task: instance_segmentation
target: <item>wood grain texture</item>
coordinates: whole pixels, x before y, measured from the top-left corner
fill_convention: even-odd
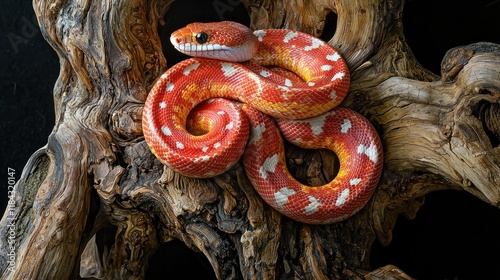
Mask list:
[[[500,206],[500,122],[500,47],[489,42],[454,48],[444,57],[441,76],[437,76],[420,66],[405,41],[402,31],[402,2],[383,0],[261,1],[245,0],[253,28],[287,28],[303,31],[319,36],[325,27],[326,16],[333,12],[338,16],[335,35],[326,39],[344,55],[351,69],[352,81],[350,92],[343,104],[365,115],[376,127],[383,141],[385,156],[384,173],[376,193],[365,208],[349,220],[328,226],[311,226],[298,223],[283,217],[264,203],[251,186],[239,164],[217,178],[202,180],[182,177],[161,165],[150,152],[142,138],[141,121],[142,105],[154,81],[168,67],[157,31],[172,1],[88,1],[59,2],[35,0],[34,6],[43,34],[60,58],[60,76],[54,88],[56,123],[45,147],[33,154],[16,186],[16,271],[9,271],[7,258],[9,221],[6,213],[0,224],[0,279],[64,279],[80,277],[106,279],[144,279],[150,257],[161,244],[177,239],[206,256],[219,279],[385,279],[411,279],[393,265],[378,269],[369,267],[370,246],[376,238],[385,245],[391,241],[394,224],[399,215],[414,216],[424,201],[423,195],[433,191],[448,189],[464,190],[496,207]],[[304,150],[287,146],[288,165],[298,179],[314,186],[332,180],[337,168],[334,154],[329,152]]]

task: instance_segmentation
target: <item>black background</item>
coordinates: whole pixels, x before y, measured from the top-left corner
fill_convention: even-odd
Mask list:
[[[421,279],[500,279],[500,211],[464,192],[434,192],[426,196],[426,201],[414,220],[399,218],[393,233],[393,242],[386,248],[374,242],[370,258],[373,269],[391,263],[401,268],[411,276]],[[0,137],[0,202],[3,210],[7,199],[7,168],[13,168],[18,179],[30,154],[45,144],[54,124],[54,113],[52,91],[59,69],[58,59],[55,53],[44,40],[38,27],[30,1],[1,0],[0,7],[0,129],[2,133]],[[439,72],[440,61],[447,50],[453,47],[483,41],[500,43],[500,0],[464,1],[450,1],[414,0],[406,1],[403,17],[405,35],[408,43],[421,64],[435,73]],[[170,279],[214,279],[210,265],[202,254],[189,251],[181,242],[176,241],[163,245],[153,259],[147,279],[160,279],[167,275],[178,276]],[[175,1],[166,17],[167,26],[177,28],[194,21],[233,20],[248,24],[249,20],[243,5],[228,0]],[[164,37],[166,46],[171,30],[159,30]],[[165,47],[168,57],[172,57],[171,48]]]

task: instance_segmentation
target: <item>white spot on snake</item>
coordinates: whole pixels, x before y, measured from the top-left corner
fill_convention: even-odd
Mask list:
[[[168,92],[172,91],[174,88],[175,87],[173,83],[169,82],[168,81],[165,87],[165,91]]]
[[[335,54],[329,55],[326,56],[327,60],[334,61],[338,61],[336,60],[340,59],[340,55],[337,53],[333,53]]]
[[[294,139],[293,142],[294,143],[306,143],[311,141],[304,140],[300,137],[298,137]]]
[[[332,90],[329,96],[332,100],[335,100],[337,98],[336,91],[334,90]]]
[[[267,173],[270,172],[274,173],[276,167],[279,160],[279,158],[278,154],[274,154],[273,156],[267,158],[264,162],[259,170],[259,172],[262,178],[265,179],[267,178]]]
[[[341,133],[347,133],[350,128],[352,128],[352,125],[349,119],[346,118],[341,126]]]
[[[252,125],[251,131],[251,135],[250,144],[258,142],[261,138],[262,133],[266,130],[265,125],[264,123],[260,123],[257,127],[253,127]]]
[[[359,154],[363,154],[367,155],[372,162],[377,163],[378,159],[378,152],[376,147],[374,143],[372,142],[370,146],[371,147],[367,147],[362,144],[359,145],[357,149],[357,151]]]
[[[206,162],[211,158],[208,156],[201,156],[195,159],[194,158],[194,162]]]
[[[202,149],[203,152],[207,152],[209,148],[207,146],[203,146]]]
[[[349,196],[350,192],[348,188],[346,188],[341,192],[336,201],[335,204],[338,207],[342,207],[346,201]]]
[[[164,126],[161,127],[161,131],[162,131],[164,135],[169,136],[173,135],[172,134],[171,131],[168,127]]]
[[[315,198],[316,197],[310,196],[309,197],[310,204],[305,207],[304,209],[306,214],[309,214],[307,215],[313,214],[318,211],[319,207],[323,205]]]
[[[179,149],[184,149],[184,145],[180,142],[176,142],[176,147]]]
[[[312,44],[309,46],[307,46],[303,49],[307,51],[308,51],[319,48],[321,46],[325,44],[324,42],[316,38],[313,38],[312,40]]]
[[[287,87],[285,86],[284,86],[278,86],[278,88],[287,92],[291,90]]]
[[[333,66],[331,65],[322,65],[321,68],[321,70],[325,71],[329,71],[329,70],[333,69]]]
[[[223,111],[218,111],[217,114],[219,115],[223,115],[226,113]]]
[[[309,123],[312,131],[313,135],[317,136],[323,132],[323,127],[325,123],[326,118],[328,114],[323,114],[309,119],[305,121],[305,122]]]
[[[227,129],[225,130],[230,130],[234,127],[234,123],[232,122],[231,122],[227,124],[225,128]]]
[[[288,202],[288,197],[297,193],[293,190],[285,187],[282,188],[274,194],[275,199],[277,208],[278,207],[281,207]]]
[[[183,70],[183,74],[187,76],[188,75],[193,71],[197,69],[200,65],[199,61],[194,63],[189,65]]]
[[[298,33],[296,32],[291,31],[289,32],[285,35],[283,42],[284,41],[286,43],[287,43],[292,39],[298,36]]]
[[[163,101],[159,103],[159,107],[162,109],[163,109],[167,106],[166,102]]]
[[[315,86],[315,82],[310,82],[309,81],[308,86],[311,86],[309,87]]]
[[[222,69],[223,72],[225,77],[230,77],[237,73],[237,71],[235,67],[234,67],[232,63],[221,63]]]
[[[332,82],[338,79],[342,79],[345,75],[345,73],[343,72],[338,72],[338,74],[337,72],[331,80]]]
[[[221,144],[220,142],[216,142],[213,146],[214,148],[218,148],[222,145]]]
[[[261,76],[266,78],[271,76],[271,73],[267,71],[263,70],[262,71],[261,70],[259,74],[261,75]]]
[[[292,81],[288,79],[285,79],[285,84],[284,82],[285,86],[289,87],[293,86]]]
[[[350,184],[351,186],[355,186],[359,184],[362,180],[359,178],[355,178],[350,180]]]
[[[256,30],[255,32],[254,30],[254,35],[257,36],[258,40],[259,41],[263,41],[263,37],[267,36],[266,35],[266,31],[264,30]]]
[[[166,79],[168,75],[165,73],[161,75],[160,78],[161,79]]]

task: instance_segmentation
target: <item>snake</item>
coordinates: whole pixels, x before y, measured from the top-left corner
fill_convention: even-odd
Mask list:
[[[349,68],[339,52],[327,43],[309,34],[287,29],[263,29],[254,31],[240,23],[224,21],[208,23],[192,23],[172,33],[169,41],[177,50],[192,57],[175,64],[156,80],[149,93],[144,106],[142,120],[144,138],[153,154],[167,167],[185,176],[197,178],[208,178],[220,175],[238,163],[242,164],[246,176],[260,197],[275,210],[296,221],[309,224],[330,224],[342,221],[352,216],[365,206],[373,194],[381,176],[383,161],[383,149],[378,133],[370,122],[356,111],[338,106],[346,96],[350,85]],[[287,168],[284,139],[294,145],[307,149],[330,149],[339,158],[340,166],[336,178],[321,186],[310,186],[297,181]]]

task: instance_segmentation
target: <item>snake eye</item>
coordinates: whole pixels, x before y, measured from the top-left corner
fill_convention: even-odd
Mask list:
[[[208,40],[208,34],[204,32],[199,32],[201,33],[196,34],[196,40],[199,44],[203,44],[207,42]]]

